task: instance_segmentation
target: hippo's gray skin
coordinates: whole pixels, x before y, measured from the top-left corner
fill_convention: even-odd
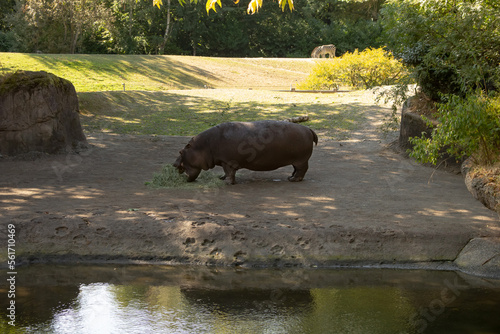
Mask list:
[[[257,121],[255,122],[234,122],[222,123],[203,132],[192,138],[188,144],[180,152],[179,156],[173,165],[182,173],[185,172],[188,176],[188,182],[194,181],[202,170],[208,170],[218,165],[223,167],[225,174],[221,179],[229,178],[231,184],[235,184],[235,174],[237,170],[243,168],[255,171],[268,171],[292,164],[294,168],[293,174],[287,180],[292,181],[301,181],[308,170],[308,161],[313,151],[313,142],[317,144],[318,138],[315,132],[308,127],[294,123],[279,121]]]

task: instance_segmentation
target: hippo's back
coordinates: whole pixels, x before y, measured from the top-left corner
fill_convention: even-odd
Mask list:
[[[299,161],[307,161],[312,153],[313,147],[313,143],[317,143],[318,139],[314,131],[305,126],[294,123],[282,121],[258,121],[254,122],[237,122],[223,123],[217,126],[219,139],[213,142],[216,146],[212,152],[216,152],[215,161],[233,161],[237,162],[239,167],[254,170],[272,170],[284,166],[293,164]]]

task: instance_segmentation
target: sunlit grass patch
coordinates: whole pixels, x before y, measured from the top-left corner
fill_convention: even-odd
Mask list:
[[[274,88],[278,86],[282,88],[289,87],[290,83],[304,79],[315,63],[307,59],[271,59],[231,58],[179,56],[161,55],[95,55],[73,54],[44,54],[4,53],[0,52],[0,73],[20,70],[41,71],[47,71],[72,82],[78,92],[113,91],[123,91],[125,86],[125,91],[161,91],[175,89],[197,89],[207,87],[217,88],[237,87],[241,88],[258,87]]]
[[[182,90],[163,92],[97,92],[79,93],[81,119],[85,131],[92,132],[107,131],[124,134],[163,135],[194,136],[211,127],[224,122],[236,121],[281,120],[309,114],[310,120],[302,124],[321,132],[322,136],[336,140],[349,139],[350,133],[362,127],[369,114],[380,112],[371,101],[365,101],[366,96],[359,92],[320,95],[270,91],[225,89],[202,89],[200,90]],[[353,103],[342,103],[345,97],[339,94],[347,95]]]

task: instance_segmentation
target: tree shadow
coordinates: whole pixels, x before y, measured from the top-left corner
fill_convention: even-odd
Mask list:
[[[117,133],[134,134],[169,135],[176,135],[193,136],[211,127],[224,122],[237,121],[251,121],[272,119],[279,120],[309,114],[310,120],[304,124],[321,133],[322,137],[336,140],[349,139],[350,134],[361,129],[370,115],[381,113],[386,109],[381,107],[359,103],[345,104],[302,103],[299,99],[294,103],[286,103],[270,101],[237,101],[195,96],[170,92],[97,92],[79,93],[80,106],[83,128],[90,132],[106,130]]]
[[[156,90],[198,88],[220,81],[215,74],[200,67],[177,61],[173,58],[167,56],[149,57],[138,55],[129,55],[125,56],[117,55],[39,55],[28,55],[53,73],[67,73],[72,77],[65,77],[74,83],[78,92],[81,81],[85,81],[95,90],[122,90],[122,84],[125,83],[128,90],[147,90],[152,88]],[[149,82],[153,80],[153,88]]]

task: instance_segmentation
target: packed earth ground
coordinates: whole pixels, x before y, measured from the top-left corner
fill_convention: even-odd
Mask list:
[[[1,221],[16,225],[18,257],[25,262],[49,261],[152,262],[243,266],[389,266],[458,269],[483,275],[498,276],[500,227],[497,213],[485,208],[468,193],[460,174],[419,165],[394,148],[395,133],[381,133],[380,126],[390,111],[389,106],[375,104],[373,91],[310,94],[286,91],[282,89],[258,90],[252,87],[252,80],[276,80],[276,86],[282,87],[305,76],[293,73],[292,80],[280,78],[271,71],[265,78],[245,79],[249,87],[234,89],[208,89],[150,92],[140,91],[80,93],[82,120],[89,144],[87,149],[72,154],[51,156],[40,154],[1,158],[0,163],[0,181]],[[236,184],[213,188],[200,187],[188,189],[153,189],[145,184],[165,165],[174,161],[179,151],[197,131],[227,120],[279,119],[306,113],[312,118],[308,125],[318,133],[320,141],[310,161],[310,168],[303,182],[291,183],[285,180],[291,173],[291,166],[268,172],[239,171]],[[208,77],[229,75],[199,65]],[[198,116],[192,122],[181,119],[182,113]],[[171,128],[182,131],[183,136],[170,135]],[[180,109],[174,118],[168,113],[176,108]],[[159,118],[165,121],[158,127]]]

